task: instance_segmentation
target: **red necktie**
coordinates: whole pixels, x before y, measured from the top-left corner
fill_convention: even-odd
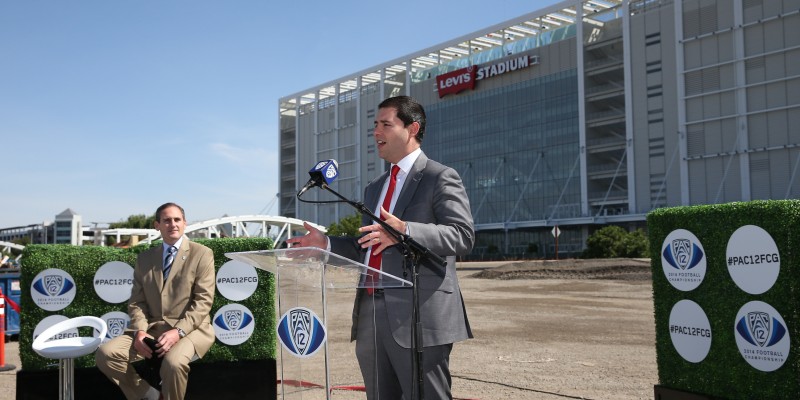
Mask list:
[[[393,165],[391,172],[388,187],[382,204],[382,208],[391,212],[391,203],[397,180],[397,175],[400,170],[399,166]],[[372,246],[370,249],[370,255],[368,265],[373,268],[379,270],[381,269],[381,265],[383,252],[376,255],[373,252]],[[378,274],[371,270],[370,269],[369,274],[368,282],[376,283],[378,279]],[[368,294],[372,295],[375,290],[371,287],[367,289]],[[380,215],[381,220],[384,220],[384,216]]]

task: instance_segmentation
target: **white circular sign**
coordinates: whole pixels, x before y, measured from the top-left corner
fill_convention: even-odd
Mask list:
[[[60,269],[51,268],[40,272],[33,280],[31,287],[31,296],[35,304],[41,308],[48,311],[57,311],[65,308],[73,301],[76,293],[76,288],[74,280],[69,273]]]
[[[698,363],[704,360],[708,354],[711,346],[712,336],[711,327],[708,319],[702,308],[696,303],[690,300],[681,300],[674,305],[670,314],[669,321],[670,336],[674,347],[679,354],[686,360],[693,363]]]
[[[321,349],[327,341],[327,330],[321,319],[310,309],[303,307],[294,307],[284,313],[278,322],[276,329],[278,335],[278,339],[284,349],[296,357],[303,358],[311,357]]]
[[[682,229],[676,229],[667,236],[662,244],[661,255],[662,268],[665,275],[670,284],[677,289],[683,291],[690,291],[698,287],[702,282],[705,276],[707,263],[705,253],[702,245],[698,239],[692,232]]]
[[[769,372],[774,371],[781,367],[789,356],[790,348],[790,340],[788,327],[780,314],[769,304],[759,301],[751,301],[744,305],[737,314],[734,326],[734,334],[737,346],[742,357],[752,366],[760,371]]]
[[[128,314],[120,311],[114,311],[105,314],[101,317],[106,323],[108,329],[106,336],[102,340],[102,344],[122,334],[130,324],[130,318]],[[96,337],[100,333],[95,329],[92,336]]]
[[[762,294],[771,288],[777,280],[780,270],[780,257],[777,246],[770,234],[762,228],[754,225],[746,225],[737,229],[731,236],[728,242],[726,252],[726,261],[730,275],[739,288],[750,294]]]
[[[68,317],[61,315],[51,315],[41,320],[36,326],[34,330],[33,337],[33,341],[43,332],[50,327],[56,324],[69,319]],[[58,333],[52,337],[47,340],[48,341],[61,339],[68,338],[79,337],[79,333],[77,328],[74,328]]]
[[[247,341],[254,331],[255,325],[254,317],[251,311],[243,305],[233,303],[224,306],[216,312],[212,321],[216,338],[221,342],[228,345],[238,345]]]
[[[231,260],[221,266],[216,275],[216,284],[219,291],[224,297],[232,301],[241,301],[250,297],[256,291],[258,284],[258,277],[255,267],[236,260]]]
[[[133,284],[133,268],[126,263],[118,261],[112,261],[103,265],[96,271],[93,282],[95,291],[100,298],[109,303],[115,304],[127,301],[130,297]]]

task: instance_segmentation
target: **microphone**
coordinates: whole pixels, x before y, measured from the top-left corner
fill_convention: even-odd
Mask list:
[[[320,161],[309,171],[310,179],[298,193],[297,196],[298,198],[311,188],[315,186],[320,186],[324,183],[329,184],[338,177],[338,164],[336,160],[331,159],[329,160]]]

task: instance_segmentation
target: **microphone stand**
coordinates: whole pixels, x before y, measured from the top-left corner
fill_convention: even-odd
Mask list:
[[[420,261],[426,259],[433,263],[436,267],[444,269],[446,261],[409,236],[398,231],[368,209],[363,202],[355,202],[348,199],[329,187],[325,182],[320,186],[353,207],[359,212],[375,221],[383,228],[401,245],[403,255],[406,261],[406,268],[410,268],[412,275],[412,324],[411,328],[413,356],[412,362],[413,376],[412,387],[418,396],[418,400],[424,400],[424,381],[422,369],[422,327],[420,317],[418,279],[418,265]]]

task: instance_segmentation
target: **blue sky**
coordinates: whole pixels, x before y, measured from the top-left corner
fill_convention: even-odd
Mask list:
[[[0,3],[0,148],[4,194],[0,195],[0,228],[52,221],[56,215],[69,207],[82,216],[84,224],[118,222],[133,214],[151,214],[159,204],[172,200],[184,206],[189,222],[234,215],[265,213],[279,215],[278,206],[268,207],[278,191],[277,99],[412,53],[556,3],[556,1],[462,0],[385,2],[377,1],[336,1],[276,2],[248,0],[232,1],[54,1],[25,0]]]

